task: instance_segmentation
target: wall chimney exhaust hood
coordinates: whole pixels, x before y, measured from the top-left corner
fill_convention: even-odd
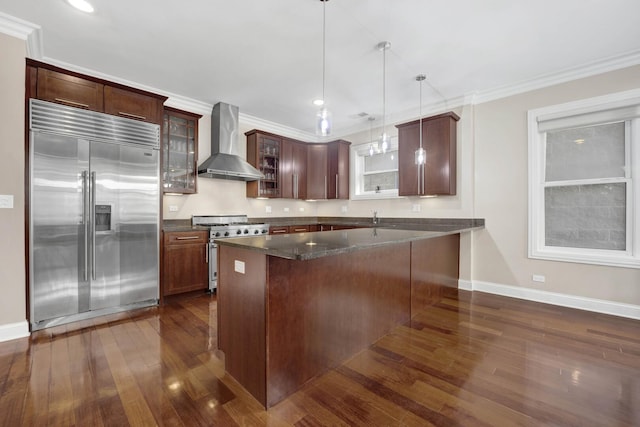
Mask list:
[[[239,114],[238,107],[220,102],[214,105],[212,113],[211,156],[198,166],[198,177],[253,181],[264,178],[263,174],[239,156],[238,127],[238,118]]]

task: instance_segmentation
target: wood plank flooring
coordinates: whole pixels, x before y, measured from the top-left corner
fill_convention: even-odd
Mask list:
[[[224,371],[224,355],[216,349],[216,298],[206,295],[174,301],[162,307],[145,309],[43,330],[27,338],[0,343],[0,426],[154,426],[505,426],[640,426],[640,321],[590,313],[480,293],[460,292],[442,299],[337,368],[307,383],[301,390],[266,411]]]

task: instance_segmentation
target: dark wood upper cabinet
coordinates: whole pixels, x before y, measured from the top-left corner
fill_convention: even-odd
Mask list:
[[[104,85],[93,81],[47,69],[39,68],[37,72],[37,98],[43,100],[94,111],[103,112],[104,98]]]
[[[107,85],[104,88],[104,113],[153,123],[161,123],[162,119],[163,106],[163,102],[151,96]]]
[[[306,172],[307,166],[307,147],[306,143],[283,137],[282,142],[280,161],[280,175],[281,193],[283,198],[300,199],[307,199],[307,176]]]
[[[247,162],[262,172],[265,177],[259,180],[247,182],[246,191],[247,197],[273,198],[278,198],[282,197],[281,182],[281,159],[282,137],[271,133],[253,130],[245,133],[247,140]]]
[[[197,168],[198,146],[198,121],[201,115],[179,110],[165,106],[162,130],[162,168],[163,192],[189,194],[197,192]]]
[[[398,130],[398,144],[399,196],[448,195],[456,195],[456,157],[457,135],[457,123],[459,116],[452,112],[422,119],[422,127],[423,147],[426,151],[426,164],[423,168],[415,165],[415,152],[420,146],[420,121],[418,120],[396,126]]]
[[[308,144],[307,149],[307,199],[328,199],[328,146],[325,144]]]
[[[349,170],[350,142],[342,140],[325,143],[308,143],[253,129],[245,134],[247,138],[247,161],[265,174],[265,179],[247,183],[247,197],[287,198],[292,199],[349,199]],[[275,146],[275,150],[268,147]]]
[[[27,70],[26,77],[27,98],[34,98],[99,112],[158,124],[162,123],[163,105],[167,97],[94,77],[63,69],[53,65],[33,60],[26,59]]]
[[[349,199],[349,152],[350,142],[342,140],[339,140],[328,143],[328,182],[327,199]]]

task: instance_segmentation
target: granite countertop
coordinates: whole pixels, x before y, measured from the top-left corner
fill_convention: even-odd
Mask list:
[[[403,224],[401,229],[398,225],[385,226],[381,224],[376,227],[319,232],[297,233],[253,237],[229,238],[215,240],[220,245],[224,245],[262,252],[268,255],[293,260],[306,260],[345,253],[370,248],[407,242],[480,229],[484,228],[484,224],[480,225],[470,224],[466,226],[441,224],[438,230],[426,231],[426,225],[414,224]]]

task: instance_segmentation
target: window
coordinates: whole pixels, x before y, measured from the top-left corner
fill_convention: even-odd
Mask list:
[[[354,199],[367,199],[378,198],[397,197],[398,193],[398,153],[397,138],[392,138],[390,149],[385,153],[375,150],[371,154],[371,144],[364,144],[352,147],[352,154],[353,164],[351,169],[355,172],[352,180],[354,187],[352,192]]]
[[[619,94],[529,111],[529,257],[534,258],[640,268],[640,91],[632,91]]]

